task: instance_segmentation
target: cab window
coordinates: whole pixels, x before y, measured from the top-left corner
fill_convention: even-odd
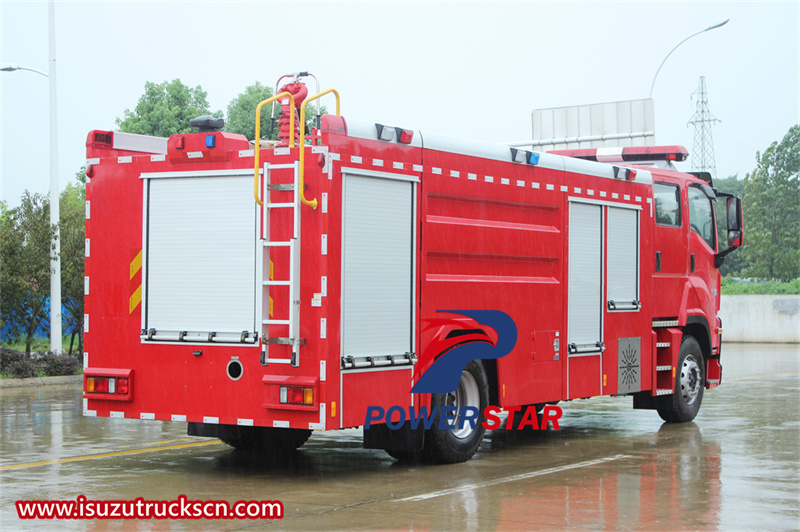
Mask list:
[[[688,188],[688,194],[690,225],[692,230],[705,240],[712,250],[716,249],[716,237],[714,228],[713,209],[713,205],[711,199],[703,192],[701,188],[693,185]]]
[[[666,226],[681,227],[681,222],[680,192],[678,186],[664,183],[654,183],[654,195],[656,207],[656,221],[658,225]]]

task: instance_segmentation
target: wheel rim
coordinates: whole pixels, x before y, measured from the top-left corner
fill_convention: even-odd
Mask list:
[[[688,405],[693,404],[697,398],[703,383],[701,381],[701,370],[695,355],[688,355],[684,360],[681,370],[680,379],[680,392],[684,401]]]
[[[461,425],[461,411],[463,406],[472,406],[480,409],[480,394],[478,385],[472,374],[466,371],[462,371],[458,388],[453,392],[447,394],[447,406],[451,406],[456,408],[455,427],[452,432],[455,437],[459,439],[466,439],[477,429],[473,428],[469,422],[465,422],[463,428]]]

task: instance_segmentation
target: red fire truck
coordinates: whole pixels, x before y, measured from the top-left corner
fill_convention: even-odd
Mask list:
[[[672,163],[687,158],[681,147],[636,147],[543,153],[452,138],[387,124],[359,122],[339,116],[339,94],[330,89],[309,97],[302,81],[295,80],[257,108],[257,139],[263,105],[280,104],[280,142],[267,146],[221,130],[222,122],[208,118],[194,123],[198,132],[158,138],[107,131],[90,131],[87,141],[84,415],[187,422],[189,434],[220,438],[231,446],[275,452],[300,447],[313,431],[365,426],[365,447],[385,449],[394,457],[422,454],[438,462],[463,462],[475,453],[486,430],[482,422],[456,422],[466,406],[481,414],[492,405],[506,409],[604,395],[632,395],[634,408],[656,409],[667,422],[689,421],[698,413],[704,390],[720,384],[719,267],[725,254],[742,243],[741,201],[727,197],[728,248],[719,252],[714,206],[717,196],[709,180],[676,171]],[[324,95],[336,98],[337,114],[324,115],[307,134],[305,126],[306,104]],[[411,410],[437,414],[432,424],[400,422],[392,415]],[[411,390],[436,365],[450,375],[449,384],[429,378],[425,390]],[[388,418],[366,423],[368,412],[388,412]]]

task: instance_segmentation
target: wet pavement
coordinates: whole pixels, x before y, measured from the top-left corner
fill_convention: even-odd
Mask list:
[[[478,454],[465,464],[434,466],[395,462],[382,451],[361,449],[361,430],[318,432],[291,458],[252,457],[214,440],[186,437],[186,424],[82,417],[78,386],[1,389],[2,437],[0,444],[0,526],[3,530],[80,529],[101,530],[156,529],[379,529],[514,530],[579,528],[655,529],[800,530],[800,345],[723,345],[723,386],[706,392],[701,410],[694,423],[665,426],[654,411],[633,410],[630,398],[605,398],[563,402],[562,430],[521,435],[504,429],[488,433]],[[183,493],[191,500],[282,500],[285,514],[283,520],[117,521],[18,520],[14,500],[74,500],[81,494],[92,500],[174,500]]]

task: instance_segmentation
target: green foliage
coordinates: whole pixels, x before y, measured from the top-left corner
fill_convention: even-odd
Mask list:
[[[800,294],[800,279],[795,279],[789,282],[752,280],[748,281],[727,277],[722,277],[721,292],[724,295],[781,295]]]
[[[791,280],[800,277],[800,124],[791,127],[781,142],[775,142],[762,154],[757,154],[757,168],[745,177],[743,202],[745,206],[744,226],[745,232],[744,260],[747,261],[746,275],[763,279]]]
[[[255,123],[256,109],[259,103],[273,96],[273,88],[263,86],[260,82],[256,81],[253,85],[246,87],[244,92],[238,95],[228,104],[225,131],[242,134],[249,140],[255,140]],[[260,129],[261,137],[276,140],[278,131],[276,126],[274,133],[270,134],[269,129],[272,104],[262,106],[261,115],[261,125]]]
[[[60,222],[62,285],[62,302],[67,311],[64,315],[65,323],[65,332],[71,335],[70,350],[71,355],[74,340],[78,338],[78,353],[82,352],[82,342],[84,286],[85,240],[85,185],[79,181],[81,176],[85,176],[85,168],[81,168],[76,175],[77,183],[70,183],[62,193],[60,199]]]
[[[0,293],[0,315],[12,338],[25,338],[26,353],[30,354],[32,341],[36,330],[47,318],[46,302],[49,296],[51,245],[54,229],[49,222],[49,202],[42,194],[31,194],[25,191],[20,206],[13,209],[3,209],[0,219]]]
[[[189,125],[190,120],[202,115],[212,114],[207,100],[207,93],[199,86],[191,88],[183,84],[178,78],[170,82],[164,82],[157,84],[148,81],[145,85],[145,90],[134,110],[125,109],[123,119],[117,118],[116,123],[120,131],[139,134],[167,137],[177,133],[187,133],[192,131]],[[213,116],[222,117],[222,111],[216,111]]]
[[[225,130],[228,132],[242,134],[249,140],[255,140],[255,120],[257,107],[260,102],[272,97],[274,93],[273,89],[265,86],[257,81],[252,85],[246,87],[243,93],[239,94],[228,104]],[[275,128],[271,134],[269,130],[272,113],[272,104],[263,106],[261,112],[261,122],[260,133],[262,139],[278,140],[278,122],[280,115],[280,105],[276,102],[275,117]],[[317,101],[313,101],[306,108],[306,123],[308,127],[315,127],[315,117],[317,113]],[[328,111],[322,105],[320,114],[324,114]]]
[[[28,378],[38,376],[51,376],[74,375],[80,373],[81,363],[78,357],[61,354],[57,355],[49,352],[42,354],[27,354],[5,346],[0,346],[0,374],[5,378]]]

